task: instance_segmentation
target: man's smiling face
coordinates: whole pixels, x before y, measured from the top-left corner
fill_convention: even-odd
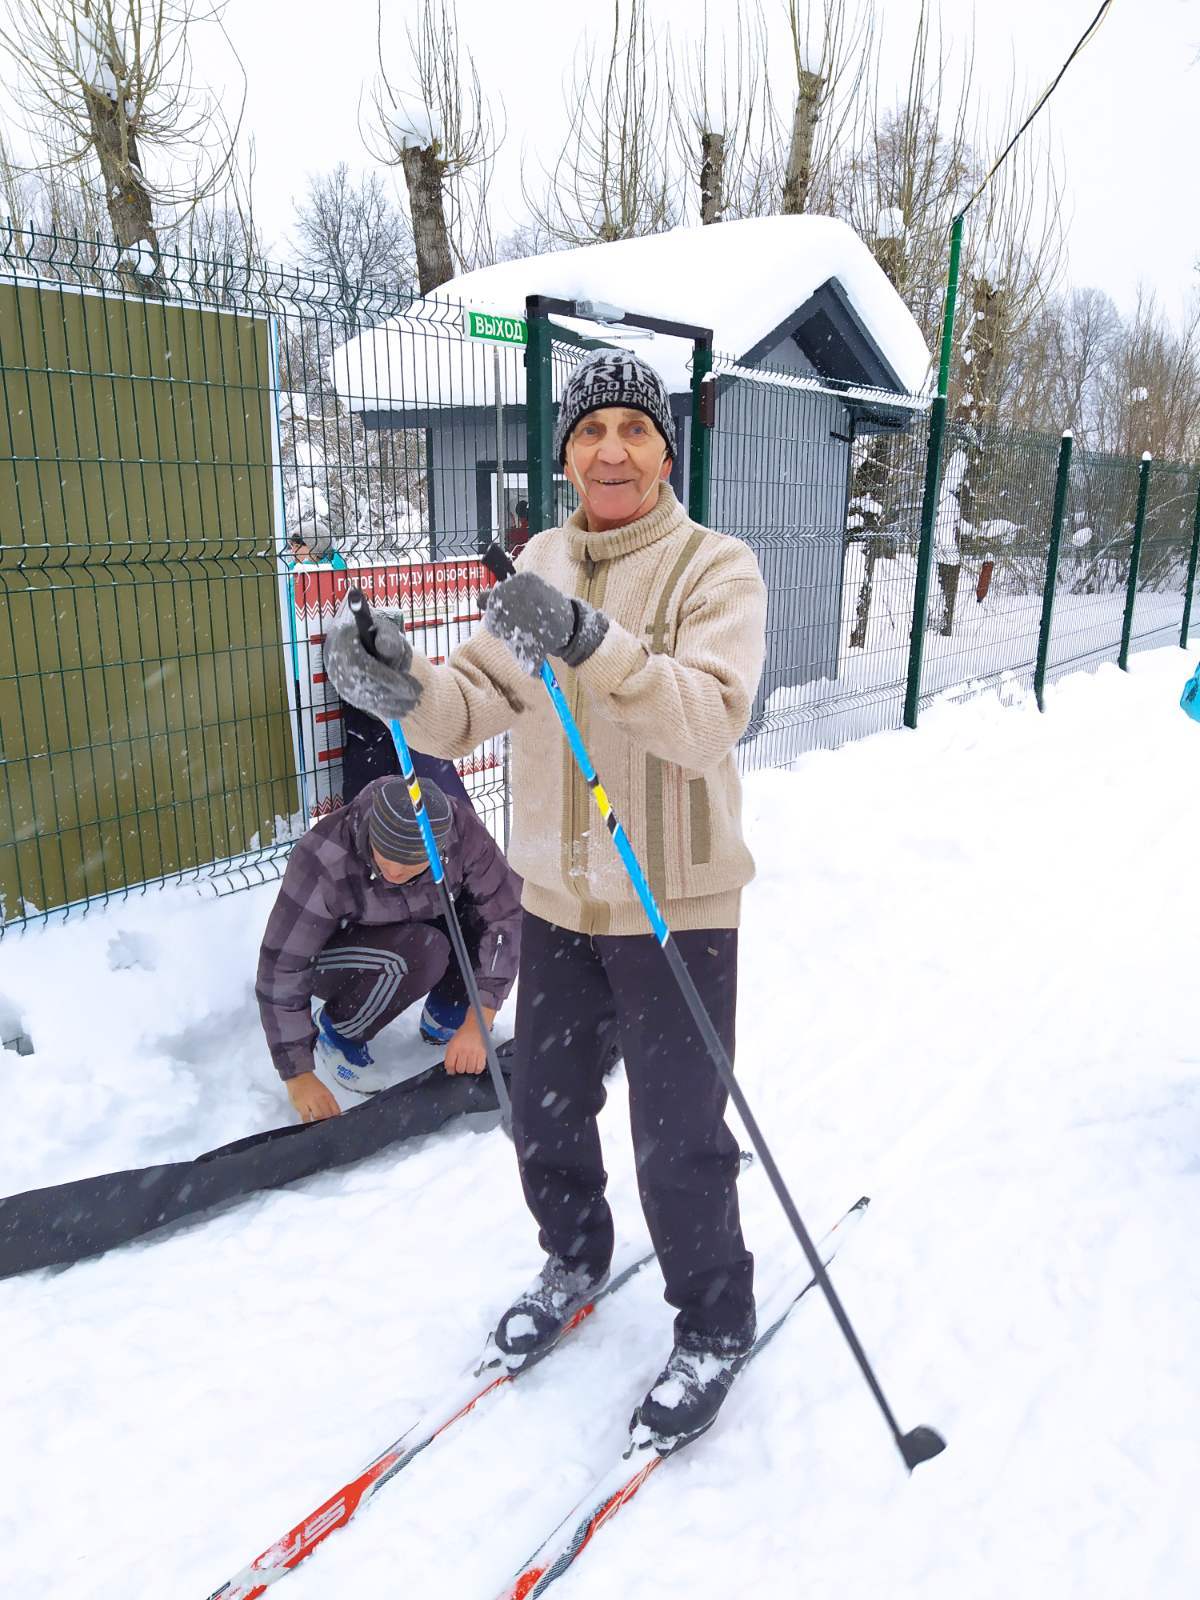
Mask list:
[[[653,509],[656,483],[670,475],[670,460],[665,439],[645,412],[622,407],[606,407],[586,414],[572,431],[566,447],[566,472],[582,496],[592,530],[598,531],[621,526]]]

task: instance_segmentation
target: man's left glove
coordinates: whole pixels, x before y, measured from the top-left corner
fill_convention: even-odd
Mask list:
[[[326,632],[323,654],[325,673],[341,698],[384,721],[406,716],[417,705],[423,689],[411,672],[412,648],[397,618],[379,611],[373,612],[375,656],[369,653],[360,639],[356,623],[347,603],[342,605]]]
[[[489,631],[504,641],[521,667],[532,676],[538,676],[547,656],[555,656],[569,666],[578,667],[594,653],[607,633],[610,622],[606,615],[580,600],[569,597],[534,573],[521,571],[494,586],[484,596],[484,622]]]

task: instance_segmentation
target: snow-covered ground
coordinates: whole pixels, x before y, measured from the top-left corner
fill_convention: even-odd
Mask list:
[[[1192,1505],[1200,1478],[1200,1259],[1200,1050],[1195,999],[1194,820],[1200,733],[1176,705],[1192,660],[1173,648],[1059,681],[1041,718],[1020,691],[934,706],[916,733],[885,733],[747,780],[747,812],[760,875],[746,898],[739,1074],[812,1231],[820,1232],[863,1191],[874,1205],[837,1260],[835,1279],[902,1423],[938,1426],[949,1451],[908,1479],[826,1308],[811,1298],[737,1387],[715,1431],[656,1476],[554,1591],[565,1599],[762,1596],[772,1600],[1190,1600],[1200,1588],[1200,1536]],[[506,1141],[459,1127],[407,1150],[295,1186],[91,1263],[0,1284],[0,1383],[6,1488],[0,1518],[5,1593],[20,1597],[206,1596],[391,1441],[475,1354],[493,1318],[539,1260]],[[264,1056],[252,996],[254,952],[272,890],[217,901],[159,893],[2,945],[0,1012],[17,1013],[37,1053],[0,1055],[7,1130],[2,1190],[184,1155],[283,1118],[286,1103]],[[285,1583],[281,1596],[489,1600],[620,1446],[628,1414],[668,1350],[670,1318],[650,1269],[556,1355],[423,1457]],[[744,1217],[763,1290],[804,1272],[764,1178],[743,1179]],[[613,1199],[625,1239],[643,1238],[619,1081],[604,1115]]]

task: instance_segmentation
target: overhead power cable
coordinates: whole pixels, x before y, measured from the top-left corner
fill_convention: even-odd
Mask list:
[[[1104,0],[1097,13],[1066,59],[1056,75],[1039,97],[1026,118],[966,203],[958,214],[959,218],[964,216],[979,197],[1017,143],[1055,91],[1071,64],[1095,35],[1106,18],[1114,0]]]

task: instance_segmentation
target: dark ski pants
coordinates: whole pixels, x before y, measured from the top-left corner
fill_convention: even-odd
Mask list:
[[[742,1239],[737,1194],[739,1149],[724,1120],[727,1096],[667,967],[665,956],[652,935],[586,936],[565,930],[524,912],[512,1090],[515,1140],[525,1198],[540,1228],[542,1248],[596,1274],[609,1266],[615,1234],[596,1119],[606,1099],[602,1069],[593,1044],[598,1030],[616,1020],[627,1071],[631,1121],[641,1201],[666,1284],[666,1301],[676,1308],[677,1338],[741,1347],[753,1330],[753,1261]],[[698,930],[676,934],[676,942],[730,1058],[735,1047],[737,930]]]
[[[331,938],[316,959],[313,992],[325,1001],[328,1017],[340,1033],[355,1040],[370,1040],[411,1005],[433,992],[440,1001],[467,1004],[467,994],[443,920],[432,922],[407,922],[371,926],[354,925]],[[472,960],[477,956],[480,931],[469,916],[462,915],[464,937]]]

